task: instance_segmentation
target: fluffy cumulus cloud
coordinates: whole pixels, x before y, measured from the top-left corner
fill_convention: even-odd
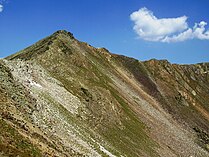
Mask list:
[[[4,11],[3,10],[3,5],[0,4],[0,12]]]
[[[133,12],[130,16],[131,19],[134,23],[134,30],[138,35],[141,38],[145,40],[151,41],[172,42],[178,42],[196,38],[199,39],[203,40],[204,39],[208,39],[209,41],[209,30],[204,29],[206,28],[207,23],[203,21],[199,23],[196,23],[194,27],[190,28],[188,27],[187,18],[186,16],[183,16],[175,18],[157,18],[151,11],[146,8],[142,8],[137,11]]]

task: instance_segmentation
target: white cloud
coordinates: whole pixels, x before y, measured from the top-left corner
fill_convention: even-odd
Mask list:
[[[205,27],[207,23],[203,21],[197,24],[197,22],[193,28],[188,28],[187,17],[183,16],[175,18],[162,18],[160,19],[154,16],[152,12],[146,8],[142,8],[137,11],[133,12],[130,16],[131,20],[135,23],[133,28],[140,38],[150,41],[171,42],[178,42],[196,38],[201,40],[205,39],[209,40],[209,30],[206,30]]]
[[[3,5],[0,4],[0,12],[4,11],[3,10]]]
[[[177,42],[184,41],[190,39],[196,39],[205,40],[209,40],[209,30],[207,30],[206,32],[205,27],[207,24],[207,23],[203,21],[197,24],[197,22],[194,27],[192,28],[194,29],[188,28],[187,30],[176,35],[170,36],[172,37],[167,36],[161,41],[163,42]]]

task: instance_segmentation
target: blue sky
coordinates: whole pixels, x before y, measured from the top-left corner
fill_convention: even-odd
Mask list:
[[[159,59],[166,59],[173,63],[179,63],[183,64],[203,62],[209,62],[209,35],[207,31],[209,27],[206,23],[209,23],[209,0],[177,0],[173,1],[163,0],[78,0],[37,0],[33,1],[23,0],[0,0],[0,57],[4,57],[16,52],[28,46],[60,29],[65,29],[73,33],[75,37],[79,40],[87,42],[93,46],[98,47],[104,47],[110,50],[111,52],[136,58],[140,60],[146,60],[154,58]],[[195,23],[197,23],[195,28]]]

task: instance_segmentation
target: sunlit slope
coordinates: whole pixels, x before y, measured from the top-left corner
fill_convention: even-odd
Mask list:
[[[13,55],[1,60],[1,72],[2,76],[8,79],[1,79],[2,96],[9,100],[11,99],[10,108],[5,111],[10,116],[4,116],[4,110],[1,110],[2,114],[2,125],[9,125],[17,132],[17,136],[22,136],[28,141],[35,151],[37,156],[43,155],[52,156],[128,156],[132,157],[137,156],[201,156],[203,157],[208,155],[208,105],[209,94],[208,89],[209,77],[207,72],[208,64],[188,65],[173,65],[165,61],[158,61],[154,60],[143,62],[123,56],[112,54],[107,50],[103,48],[95,48],[85,43],[76,40],[71,33],[64,31],[58,31],[52,35]],[[3,155],[8,156],[7,149],[2,149]],[[19,143],[11,143],[6,145],[16,147]],[[2,101],[2,106],[8,108],[6,101]],[[15,121],[23,121],[24,128]],[[3,141],[5,137],[1,132]],[[26,152],[30,153],[31,149]]]

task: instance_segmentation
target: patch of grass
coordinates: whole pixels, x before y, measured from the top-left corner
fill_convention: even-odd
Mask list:
[[[142,156],[142,152],[147,154],[148,156],[152,157],[156,157],[158,156],[156,152],[155,153],[155,149],[158,145],[153,141],[148,136],[145,131],[146,127],[136,116],[134,112],[129,108],[127,103],[120,97],[118,92],[113,89],[110,89],[111,93],[114,97],[120,104],[122,107],[125,114],[123,115],[122,120],[123,129],[122,129],[117,126],[110,126],[104,134],[104,135],[108,141],[114,145],[115,147],[119,149],[121,153],[131,157],[134,156]]]
[[[7,156],[16,157],[16,156],[25,157],[31,156],[32,157],[40,157],[42,156],[41,152],[37,147],[33,145],[25,138],[21,135],[12,127],[4,121],[5,120],[0,119],[0,149],[3,154]]]

